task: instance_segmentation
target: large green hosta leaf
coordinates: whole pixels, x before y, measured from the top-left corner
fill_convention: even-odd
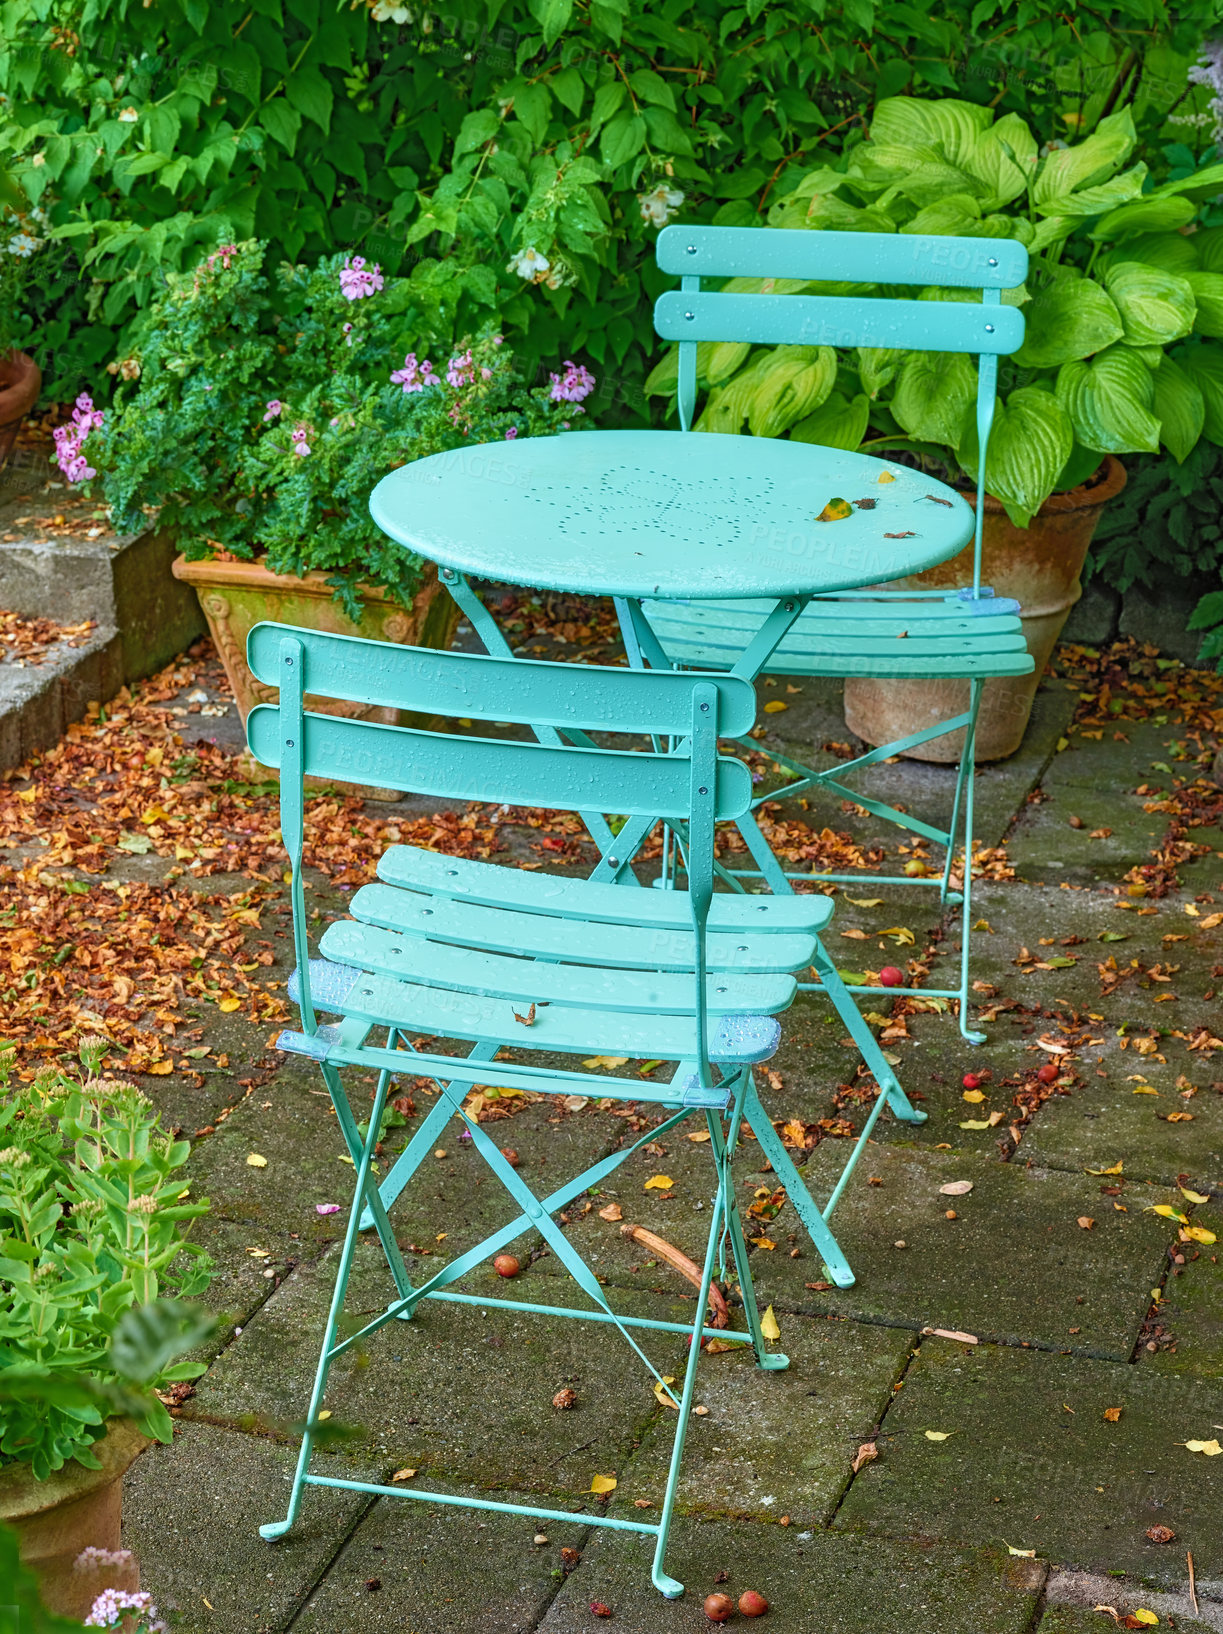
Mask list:
[[[1197,210],[1192,203],[1180,197],[1152,197],[1125,204],[1103,216],[1090,230],[1089,237],[1095,241],[1112,242],[1127,239],[1139,234],[1173,232],[1193,219]]]
[[[892,381],[906,354],[900,348],[858,348],[859,367],[861,384],[870,397],[874,398]]]
[[[863,394],[857,394],[850,400],[840,391],[833,391],[826,401],[812,414],[793,427],[790,433],[790,439],[853,451],[858,450],[866,431],[869,419],[869,399]]]
[[[1041,293],[1025,308],[1026,332],[1024,343],[1014,358],[1019,367],[1036,368],[1058,367],[1065,362],[1090,356],[1122,337],[1124,329],[1118,309],[1107,293],[1092,279],[1067,276]]]
[[[1083,188],[1071,194],[1060,194],[1035,206],[1043,214],[1071,215],[1080,218],[1114,211],[1117,207],[1139,198],[1147,172],[1146,164],[1139,163],[1127,171],[1095,186]]]
[[[885,99],[876,106],[870,129],[870,140],[875,143],[913,151],[932,147],[951,164],[962,167],[968,154],[975,149],[979,135],[992,124],[992,113],[988,107],[951,98],[927,102],[908,97],[899,96]]]
[[[1041,164],[1032,187],[1032,199],[1038,206],[1074,193],[1078,189],[1095,186],[1108,180],[1128,158],[1136,143],[1136,135],[1130,110],[1124,109],[1101,120],[1093,134],[1082,142],[1050,152]]]
[[[1108,268],[1125,261],[1141,262],[1171,272],[1183,274],[1198,267],[1199,255],[1194,239],[1177,232],[1141,234],[1128,239],[1101,257],[1096,264],[1096,276],[1103,277]]]
[[[1173,359],[1165,356],[1154,376],[1153,410],[1160,422],[1160,440],[1178,462],[1182,463],[1197,443],[1202,434],[1205,418],[1205,405],[1202,391]]]
[[[1024,528],[1053,490],[1074,446],[1074,435],[1068,415],[1052,393],[1032,385],[1018,389],[997,404],[986,457],[985,474],[986,489],[1002,501],[1013,523]],[[959,456],[964,468],[975,480],[979,457],[975,426],[970,421]]]
[[[1186,351],[1178,360],[1182,369],[1202,394],[1205,412],[1202,434],[1213,443],[1223,446],[1223,348],[1205,343]]]
[[[1070,418],[1075,433],[1083,446],[1104,453],[1157,452],[1159,440],[1159,422],[1151,411],[1154,392],[1153,377],[1145,362],[1124,344],[1114,345],[1090,361],[1070,361],[1060,368],[1054,392]]]
[[[1185,277],[1143,263],[1123,262],[1110,267],[1104,278],[1105,286],[1121,316],[1127,342],[1137,346],[1166,345],[1190,333],[1193,327],[1196,307],[1193,292]]]
[[[1213,227],[1198,231],[1193,235],[1192,242],[1197,254],[1199,267],[1203,270],[1223,273],[1223,227]]]
[[[979,135],[974,145],[963,153],[962,167],[987,189],[987,210],[994,210],[1022,195],[1035,171],[1038,151],[1035,139],[1021,118],[1012,112]]]
[[[1196,305],[1195,330],[1202,335],[1223,339],[1223,273],[1194,270],[1189,270],[1183,274],[1193,293]]]
[[[908,357],[900,369],[890,407],[897,421],[905,431],[919,440],[946,444],[954,448],[959,446],[967,411],[977,398],[977,370],[965,354],[915,353]]]
[[[835,351],[830,347],[781,346],[776,348],[768,362],[757,374],[745,401],[750,430],[756,436],[778,436],[798,421],[809,415],[825,401],[834,386],[838,367]]]

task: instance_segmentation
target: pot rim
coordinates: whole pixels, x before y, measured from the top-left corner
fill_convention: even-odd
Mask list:
[[[276,573],[266,566],[266,556],[251,560],[219,561],[214,558],[189,559],[181,552],[172,563],[172,575],[184,582],[198,586],[210,585],[267,589],[278,588],[287,593],[330,599],[335,592],[324,570],[313,569],[303,576]],[[372,602],[389,602],[398,607],[403,606],[387,588],[366,583],[359,588],[360,599]],[[431,577],[436,571],[435,564],[424,562],[422,568],[422,582],[413,598],[427,588]]]
[[[1112,453],[1103,456],[1106,474],[1100,481],[1090,484],[1082,484],[1070,491],[1050,495],[1032,518],[1033,522],[1046,516],[1096,508],[1106,504],[1122,490],[1128,481],[1128,474],[1122,462]],[[988,514],[1005,514],[1004,504],[988,491],[985,495],[985,509]],[[975,489],[957,489],[962,495],[975,510],[976,496]]]
[[[42,1514],[64,1503],[74,1501],[121,1478],[129,1466],[152,1442],[130,1418],[109,1419],[106,1435],[92,1445],[101,1460],[101,1469],[91,1469],[71,1459],[45,1481],[36,1480],[28,1463],[19,1461],[0,1469],[0,1521],[12,1523]]]

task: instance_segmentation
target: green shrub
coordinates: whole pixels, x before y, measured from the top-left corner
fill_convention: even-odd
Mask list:
[[[1218,11],[1213,0],[1121,0],[1083,16],[1049,0],[948,0],[942,7],[879,7],[874,0],[697,0],[633,6],[622,0],[454,0],[442,13],[372,0],[257,0],[243,9],[207,1],[7,0],[0,15],[0,162],[8,154],[31,201],[49,206],[53,233],[75,256],[30,287],[25,336],[42,354],[49,395],[71,397],[98,367],[132,350],[132,320],[158,294],[165,271],[187,272],[207,246],[227,239],[266,238],[273,264],[359,250],[411,278],[415,299],[450,326],[437,343],[445,347],[494,318],[532,369],[541,357],[587,355],[616,374],[617,412],[641,413],[640,382],[653,346],[648,311],[659,284],[651,262],[655,226],[678,208],[687,219],[753,222],[813,164],[859,139],[877,97],[950,93],[1027,119],[1041,140],[1092,131],[1103,115],[1130,106],[1145,142],[1177,104],[1177,118],[1204,118],[1209,89],[1187,90],[1187,70]]]
[[[181,1171],[190,1147],[163,1134],[156,1114],[140,1090],[97,1076],[106,1041],[86,1039],[81,1049],[87,1076],[82,1084],[52,1070],[28,1084],[10,1084],[11,1051],[0,1058],[0,1225],[0,1461],[28,1461],[36,1478],[44,1479],[70,1459],[98,1468],[91,1446],[106,1432],[106,1419],[114,1413],[133,1415],[147,1434],[168,1442],[172,1425],[161,1402],[145,1387],[198,1376],[203,1365],[172,1362],[206,1327],[175,1301],[206,1289],[212,1265],[201,1249],[184,1241],[179,1226],[207,1211],[207,1203],[184,1203]]]

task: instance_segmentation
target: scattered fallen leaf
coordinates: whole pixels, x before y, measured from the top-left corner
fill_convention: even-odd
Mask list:
[[[595,1474],[592,1479],[590,1487],[591,1493],[602,1494],[613,1491],[618,1485],[617,1478],[612,1475]]]
[[[1078,1217],[1077,1222],[1078,1226],[1085,1230],[1090,1230],[1094,1228],[1095,1220],[1091,1217],[1085,1215]]]
[[[875,1442],[868,1442],[860,1445],[851,1465],[852,1472],[856,1474],[865,1464],[878,1459],[878,1450]]]
[[[261,1169],[268,1167],[268,1160],[263,1156],[257,1153],[251,1152],[246,1159],[247,1166]]]
[[[1176,1535],[1172,1529],[1163,1524],[1156,1524],[1147,1529],[1146,1533],[1147,1539],[1156,1544],[1165,1544],[1174,1540]]]
[[[602,1055],[596,1055],[583,1061],[582,1065],[589,1069],[605,1068],[610,1069],[616,1069],[627,1064],[629,1057]]]
[[[710,1139],[710,1133],[706,1130],[689,1132],[686,1138],[693,1143],[707,1143]]]
[[[1209,1456],[1216,1456],[1223,1452],[1223,1448],[1217,1438],[1212,1438],[1208,1440],[1187,1440],[1184,1444],[1187,1450],[1194,1453],[1199,1453]]]
[[[406,1467],[398,1470],[392,1475],[391,1479],[392,1483],[408,1480],[412,1479],[418,1471],[413,1467]]]
[[[772,714],[785,711],[789,707],[787,703],[781,700],[771,700],[764,705],[764,712]]]
[[[531,1003],[525,1015],[517,1012],[516,1010],[512,1012],[515,1020],[521,1024],[528,1026],[534,1025],[536,1018],[536,1007],[535,1003]]]
[[[1184,1228],[1182,1235],[1194,1241],[1207,1246],[1215,1244],[1217,1240],[1216,1234],[1208,1229],[1194,1225]]]
[[[1149,1211],[1155,1212],[1162,1217],[1170,1219],[1184,1225],[1188,1225],[1188,1217],[1170,1204],[1149,1205]]]
[[[760,1249],[770,1251],[775,1250],[776,1242],[766,1236],[761,1235],[750,1239],[751,1242]]]
[[[924,1433],[925,1438],[934,1442],[943,1442],[957,1432],[946,1432],[930,1430],[926,1430]]]
[[[959,1122],[959,1127],[964,1130],[970,1130],[981,1131],[989,1129],[991,1126],[990,1120],[967,1120]]]
[[[1199,1205],[1205,1204],[1210,1201],[1210,1197],[1182,1186],[1181,1188],[1182,1194],[1189,1202]]]
[[[842,498],[833,498],[825,506],[816,518],[817,521],[828,522],[845,519],[853,515],[852,506]]]
[[[967,1180],[956,1180],[945,1184],[939,1187],[940,1195],[959,1196],[965,1196],[973,1190],[974,1182]]]
[[[623,1220],[623,1212],[620,1204],[613,1202],[598,1211],[600,1217],[606,1221],[617,1222]]]
[[[1112,1423],[1118,1422],[1122,1414],[1122,1408],[1118,1407],[1111,1407],[1104,1410],[1103,1415],[1105,1421]]]
[[[1035,1558],[1036,1553],[1035,1549],[1026,1550],[1012,1546],[1008,1544],[1006,1545],[1010,1555],[1025,1558]]]
[[[655,1381],[653,1387],[653,1393],[661,1405],[678,1411],[680,1405],[672,1393],[667,1387],[675,1382],[674,1376],[666,1375]]]
[[[873,908],[883,905],[884,898],[857,899],[846,895],[844,899],[847,903],[866,908]]]
[[[576,1392],[570,1387],[563,1387],[552,1398],[552,1406],[559,1410],[566,1410],[573,1407],[577,1401]]]
[[[1159,1624],[1159,1617],[1147,1608],[1138,1608],[1131,1614],[1134,1621],[1140,1625],[1149,1626],[1155,1626]]]
[[[767,1340],[774,1342],[780,1339],[780,1329],[771,1303],[761,1318],[761,1330],[763,1337]]]
[[[644,1190],[659,1190],[664,1191],[672,1189],[675,1184],[671,1177],[661,1174],[656,1174],[646,1180],[643,1187]]]
[[[975,1090],[966,1090],[962,1092],[962,1099],[971,1103],[978,1103],[983,1102],[987,1097],[983,1091]]]

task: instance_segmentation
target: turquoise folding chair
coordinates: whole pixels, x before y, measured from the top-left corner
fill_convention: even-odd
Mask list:
[[[282,831],[290,862],[296,970],[289,986],[302,1020],[278,1045],[319,1062],[355,1172],[354,1190],[286,1519],[259,1529],[271,1541],[293,1526],[305,1487],[322,1486],[569,1522],[571,1513],[313,1473],[311,1451],[331,1364],[394,1320],[412,1320],[424,1300],[447,1300],[612,1324],[659,1382],[635,1335],[650,1329],[692,1336],[659,1522],[591,1513],[589,1523],[655,1536],[653,1583],[669,1598],[683,1593],[663,1562],[703,1337],[729,1334],[703,1325],[712,1279],[731,1252],[747,1325],[738,1335],[764,1370],[786,1368],[787,1358],[765,1348],[732,1180],[731,1157],[747,1117],[779,1172],[807,1201],[806,1224],[841,1281],[852,1279],[824,1217],[815,1209],[757,1099],[751,1067],[774,1054],[781,1031],[774,1016],[790,1004],[833,906],[824,896],[752,897],[714,890],[713,829],[750,809],[751,776],[741,762],[718,755],[718,738],[743,736],[755,720],[755,690],[741,678],[557,664],[421,650],[264,623],[250,633],[247,657],[256,679],[279,690],[279,704],[254,708],[246,726],[256,759],[280,770]],[[378,863],[379,880],[352,897],[353,919],[330,923],[310,960],[302,879],[304,817],[303,778],[353,781],[444,797],[665,818],[687,835],[688,892],[630,890],[614,883],[565,880],[395,845]],[[609,1177],[631,1153],[697,1113],[706,1121],[713,1193],[700,1293],[692,1325],[621,1315],[552,1215]],[[540,1198],[462,1105],[469,1088],[489,1082],[549,1096],[582,1093],[652,1105],[664,1115],[660,1125]],[[510,1198],[512,1218],[486,1239],[413,1287],[387,1212],[453,1117]],[[677,743],[674,752],[622,750],[449,735],[305,711],[306,695],[479,721],[509,720],[557,731],[630,733]],[[591,1309],[570,1309],[463,1293],[453,1284],[529,1231],[537,1231],[589,1300]],[[391,1083],[400,1073],[433,1077],[438,1096],[380,1186],[370,1168]],[[383,1312],[346,1338],[337,1335],[358,1234],[372,1227],[381,1245],[395,1293]],[[675,1062],[668,1084],[574,1071],[563,1059],[595,1053]],[[378,1075],[367,1133],[361,1133],[339,1075],[344,1066],[371,1069]],[[460,1058],[413,1047],[410,1034],[464,1041],[473,1047]],[[494,1061],[499,1049],[525,1049],[532,1060]]]
[[[821,771],[772,750],[769,757],[792,776],[787,785],[757,797],[752,806],[820,789],[838,796],[946,849],[941,876],[915,879],[887,875],[786,872],[772,853],[751,816],[738,820],[756,867],[719,870],[734,883],[763,879],[774,892],[787,893],[794,878],[855,885],[902,883],[937,888],[942,904],[963,906],[959,981],[955,987],[922,989],[924,995],[958,1000],[960,1031],[973,1044],[985,1041],[968,1023],[975,733],[984,680],[1031,673],[1016,601],[997,597],[981,583],[984,452],[979,463],[972,582],[956,592],[871,589],[812,597],[773,644],[759,639],[772,603],[751,601],[619,603],[627,640],[643,662],[706,670],[732,667],[757,640],[757,674],[967,680],[968,708],[908,736]],[[658,335],[679,343],[677,404],[681,427],[690,430],[697,398],[697,343],[735,341],[761,345],[876,347],[978,355],[977,431],[980,449],[986,449],[994,416],[998,360],[1021,345],[1025,323],[1019,310],[1001,304],[1001,291],[1020,285],[1027,273],[1028,251],[1015,240],[782,229],[671,226],[658,236],[659,269],[682,277],[681,291],[664,293],[654,307]],[[965,731],[949,821],[941,828],[847,786],[845,777],[940,736]],[[818,288],[829,281],[981,290],[981,303],[762,292],[766,281],[781,278]],[[962,891],[951,889],[956,835],[962,836],[965,858]],[[725,290],[702,289],[706,278],[732,280]],[[895,991],[862,983],[849,991],[867,993]]]

